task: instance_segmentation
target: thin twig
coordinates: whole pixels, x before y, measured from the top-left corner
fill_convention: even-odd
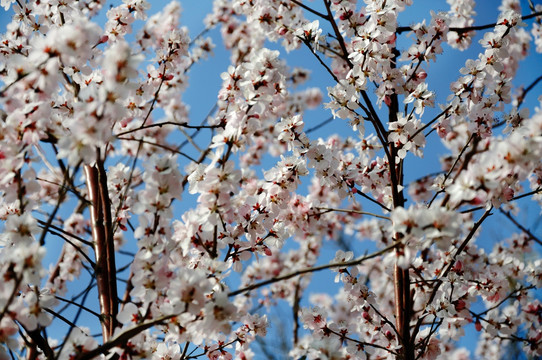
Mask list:
[[[394,243],[394,244],[380,250],[369,255],[364,256],[350,261],[337,263],[332,263],[328,264],[304,269],[296,271],[280,276],[276,277],[257,283],[250,285],[232,292],[228,293],[228,296],[235,296],[267,285],[285,280],[301,275],[315,272],[327,269],[335,268],[340,267],[347,267],[361,264],[365,261],[379,256],[384,254],[392,249],[396,248],[400,243]]]
[[[528,235],[529,239],[534,241],[540,245],[542,245],[542,240],[541,240],[537,237],[529,230],[523,226],[507,211],[505,211],[501,208],[499,208],[500,212],[504,215],[517,227],[527,235]]]
[[[371,216],[390,221],[392,220],[388,217],[372,213],[359,210],[351,209],[327,208],[329,207],[316,207],[316,209],[325,211],[321,214],[334,211],[337,212],[351,213]]]
[[[492,28],[500,24],[498,23],[492,23],[490,24],[480,25],[476,26],[464,27],[449,27],[449,31],[455,32],[460,34],[471,31],[483,30]],[[542,12],[537,12],[532,14],[526,15],[521,17],[522,20],[527,20],[538,16],[542,16]],[[396,29],[396,33],[400,34],[400,33],[413,30],[410,26],[403,26]]]
[[[329,20],[328,16],[317,11],[307,6],[296,0],[290,0],[290,1],[304,9],[326,20]]]

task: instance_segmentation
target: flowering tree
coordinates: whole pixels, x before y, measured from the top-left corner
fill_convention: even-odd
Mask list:
[[[520,201],[542,202],[542,110],[534,107],[533,92],[542,77],[533,67],[530,84],[512,83],[524,59],[542,52],[542,5],[503,0],[493,24],[474,24],[474,0],[448,0],[448,12],[432,12],[425,21],[405,26],[400,16],[413,0],[323,0],[317,4],[293,0],[217,0],[205,21],[207,30],[219,29],[231,59],[212,110],[202,123],[191,118],[182,98],[191,68],[213,51],[213,41],[203,35],[190,38],[180,19],[180,5],[174,2],[148,18],[149,0],[128,0],[106,9],[102,0],[1,0],[1,6],[16,13],[0,43],[0,140],[0,217],[3,221],[0,242],[0,359],[231,359],[261,358],[256,342],[265,342],[272,309],[286,300],[292,320],[289,356],[296,359],[466,359],[470,353],[458,343],[471,323],[479,335],[476,353],[486,359],[496,359],[512,348],[532,358],[542,355],[542,307],[538,290],[542,284],[542,262],[535,250],[542,242],[523,222]],[[439,79],[428,66],[444,58],[443,47],[452,47],[451,56],[471,47],[472,39],[481,32],[481,53],[465,62],[439,105],[434,90]],[[287,52],[308,50],[323,75],[325,95],[317,88],[295,89],[310,76],[306,69],[287,67],[277,44]],[[351,132],[345,137],[314,138],[315,128],[305,129],[306,109],[325,108],[333,122],[344,122]],[[483,226],[497,226],[496,215],[511,223],[517,231],[485,248],[477,244]],[[420,157],[437,142],[445,146],[437,173],[407,165],[412,157]],[[373,243],[337,251],[333,260],[325,263],[324,243],[341,241],[345,234]],[[323,272],[333,272],[338,285],[318,289],[327,293],[311,294],[306,288]],[[97,15],[108,14],[104,29],[98,25]],[[185,203],[193,193],[198,203]],[[437,157],[431,149],[424,159]]]

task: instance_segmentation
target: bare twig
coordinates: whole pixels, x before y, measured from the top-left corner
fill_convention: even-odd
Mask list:
[[[380,250],[369,255],[363,256],[353,260],[345,262],[337,263],[332,263],[328,264],[304,269],[296,271],[280,276],[275,277],[258,283],[253,284],[229,293],[228,296],[234,296],[245,293],[264,286],[274,283],[289,279],[294,277],[327,269],[335,268],[340,267],[347,267],[361,264],[365,261],[382,255],[395,248],[400,244],[395,242],[394,244],[384,248]]]

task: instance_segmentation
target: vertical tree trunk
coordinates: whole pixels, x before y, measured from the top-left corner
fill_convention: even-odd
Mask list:
[[[400,337],[399,342],[402,347],[400,351],[400,358],[406,360],[415,360],[414,348],[410,338],[411,302],[409,269],[403,269],[397,264],[395,264],[394,273],[396,327]],[[397,149],[393,143],[389,143],[389,149],[390,157],[389,162],[393,201],[393,208],[404,207],[405,202],[404,195],[402,190],[403,186],[403,159],[396,163]],[[397,114],[399,110],[399,103],[397,94],[393,94],[389,96],[391,101],[388,107],[389,113],[388,115],[390,123],[398,121]],[[391,68],[396,68],[396,60],[400,55],[398,50],[394,47]],[[400,241],[400,238],[395,235],[394,241]],[[403,251],[400,247],[394,251]]]
[[[112,335],[117,324],[116,318],[118,311],[118,301],[116,283],[116,274],[115,257],[110,202],[107,189],[107,180],[105,171],[102,160],[98,160],[95,166],[86,165],[84,169],[85,171],[87,186],[91,205],[90,209],[92,234],[96,258],[96,276],[101,314],[102,336],[105,343]]]

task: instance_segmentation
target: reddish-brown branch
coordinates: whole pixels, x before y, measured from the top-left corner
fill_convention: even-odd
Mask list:
[[[415,360],[414,350],[410,340],[411,302],[410,280],[408,266],[405,270],[396,263],[394,269],[395,306],[396,328],[398,332],[399,342],[401,346],[399,358],[406,360]],[[394,143],[389,142],[389,153],[388,157],[391,185],[393,204],[393,208],[404,207],[405,201],[403,193],[400,189],[403,187],[403,159],[396,162],[398,150]],[[397,115],[399,110],[399,102],[397,93],[390,94],[391,103],[388,107],[388,115],[389,123],[393,123],[398,121]],[[391,67],[395,69],[396,63],[396,59],[400,57],[400,53],[397,49],[393,49],[393,58],[391,62]],[[402,239],[397,235],[394,240],[397,244]],[[398,247],[395,251],[401,251]]]
[[[96,258],[96,277],[101,314],[102,334],[104,342],[108,341],[113,334],[116,326],[116,317],[118,310],[118,302],[116,284],[116,274],[113,237],[110,203],[107,190],[107,180],[103,163],[99,160],[96,166],[85,165],[84,169],[86,177],[88,191],[91,204],[90,210],[92,234]]]

